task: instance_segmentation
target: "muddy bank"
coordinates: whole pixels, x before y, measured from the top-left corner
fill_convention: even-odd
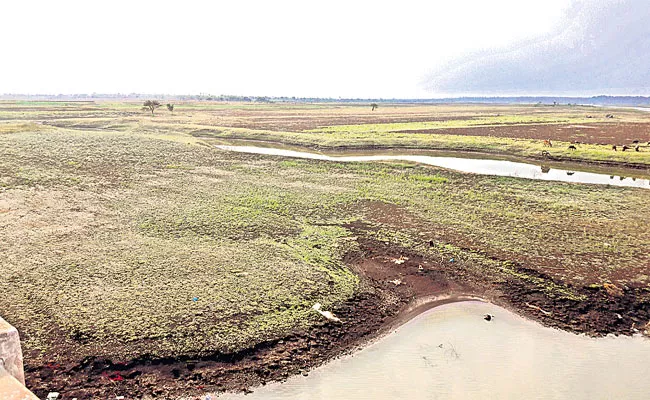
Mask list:
[[[347,227],[358,235],[359,251],[347,255],[345,261],[361,276],[361,287],[356,296],[332,311],[343,323],[330,322],[326,319],[309,329],[296,332],[281,339],[262,343],[247,350],[229,354],[215,354],[201,358],[183,357],[163,359],[152,359],[146,355],[123,363],[89,357],[80,362],[52,363],[42,366],[33,366],[26,360],[27,385],[41,398],[51,391],[59,391],[69,398],[110,398],[118,395],[139,398],[149,395],[159,398],[175,398],[179,396],[198,396],[205,392],[245,391],[268,382],[283,380],[294,374],[307,374],[309,370],[339,355],[349,352],[387,332],[427,309],[440,304],[480,297],[550,326],[578,333],[600,336],[610,333],[629,335],[640,331],[650,318],[650,295],[647,290],[611,287],[574,288],[585,300],[571,300],[549,296],[537,285],[528,280],[513,278],[496,278],[475,273],[460,259],[450,265],[449,260],[423,256],[415,251],[372,239],[362,234],[367,227],[356,224]],[[521,268],[527,276],[535,275],[543,282],[552,283],[552,279],[542,274]]]
[[[446,154],[466,155],[473,157],[502,157],[507,160],[529,161],[533,160],[537,162],[572,163],[578,165],[582,165],[598,167],[643,170],[650,170],[650,164],[607,160],[594,160],[570,157],[561,155],[550,155],[542,152],[534,155],[523,155],[505,151],[447,146],[443,147],[428,145],[424,148],[420,145],[353,145],[345,145],[327,146],[305,143],[289,140],[258,140],[254,139],[231,137],[226,138],[204,137],[197,138],[209,141],[218,140],[230,144],[236,145],[241,142],[252,144],[259,144],[274,145],[279,147],[286,146],[317,152],[328,152],[345,154],[346,153],[360,153],[370,151],[401,151],[405,150],[417,152],[440,152]],[[201,144],[209,146],[206,142]]]

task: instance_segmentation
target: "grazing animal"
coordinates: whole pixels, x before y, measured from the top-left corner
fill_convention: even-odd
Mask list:
[[[571,145],[567,147],[569,148],[567,149],[572,150],[577,150],[576,146],[572,145]]]
[[[429,247],[434,247],[434,243],[431,239],[429,242]]]
[[[617,147],[618,146],[614,145],[612,146],[612,150],[617,151]]]
[[[543,142],[543,146],[546,147],[552,147],[552,142],[549,140],[544,140]]]
[[[635,151],[638,152],[640,151],[640,149],[639,145],[636,145],[635,147]]]
[[[576,172],[571,171],[567,171],[566,174],[570,176],[574,174]]]
[[[485,314],[484,317],[485,320],[489,322],[490,321],[494,318],[491,314]]]
[[[625,144],[622,148],[622,151],[625,151],[630,149],[631,148],[626,145]]]
[[[636,144],[640,143],[639,142],[639,140],[635,140],[631,143]]]

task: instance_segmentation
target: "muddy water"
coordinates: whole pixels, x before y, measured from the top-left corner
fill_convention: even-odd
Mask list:
[[[399,399],[650,399],[650,340],[639,337],[610,337],[594,339],[544,327],[491,304],[472,301],[441,306],[425,312],[385,337],[351,356],[338,359],[312,371],[307,377],[296,376],[283,383],[274,383],[256,389],[250,395],[232,394],[221,395],[219,399],[259,400],[282,399],[325,399],[329,400],[360,399],[392,400]],[[495,316],[490,323],[482,318],[487,312]]]
[[[646,179],[626,177],[613,173],[599,173],[547,167],[539,165],[503,160],[439,156],[409,154],[372,154],[341,156],[336,156],[319,153],[292,150],[283,148],[230,145],[217,145],[216,147],[223,150],[239,152],[319,160],[344,162],[397,161],[405,161],[437,166],[463,172],[490,175],[514,177],[542,180],[634,187],[650,189],[650,180]]]

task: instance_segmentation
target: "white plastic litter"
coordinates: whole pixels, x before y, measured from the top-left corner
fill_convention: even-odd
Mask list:
[[[327,319],[331,321],[337,322],[341,322],[341,320],[335,316],[329,311],[322,311],[321,308],[322,307],[320,303],[316,303],[312,308],[323,316]]]

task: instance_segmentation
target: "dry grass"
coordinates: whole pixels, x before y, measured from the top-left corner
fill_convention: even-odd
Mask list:
[[[310,307],[318,301],[327,309],[353,296],[359,280],[342,261],[344,255],[356,247],[356,239],[343,224],[360,219],[377,228],[382,239],[434,255],[470,260],[476,275],[488,270],[491,275],[530,280],[552,295],[572,297],[571,287],[608,282],[619,287],[630,284],[648,288],[649,220],[637,217],[648,213],[647,190],[571,184],[461,174],[430,167],[385,163],[345,164],[226,153],[205,146],[188,132],[190,111],[152,117],[130,111],[132,105],[83,105],[90,110],[69,109],[49,111],[38,105],[28,112],[66,129],[9,121],[29,128],[10,130],[0,136],[0,263],[3,317],[20,328],[31,364],[61,356],[78,360],[90,354],[125,359],[147,353],[156,356],[203,354],[240,349],[314,323],[319,317]],[[548,273],[560,283],[553,283],[515,271],[512,262]],[[195,105],[191,119],[207,120],[220,109]],[[83,129],[58,113],[92,114]],[[388,205],[397,211],[385,212],[368,204]],[[408,212],[409,224],[393,217]],[[120,118],[94,118],[103,112]],[[313,106],[312,113],[333,112]],[[437,247],[423,246],[430,239],[436,240]]]

